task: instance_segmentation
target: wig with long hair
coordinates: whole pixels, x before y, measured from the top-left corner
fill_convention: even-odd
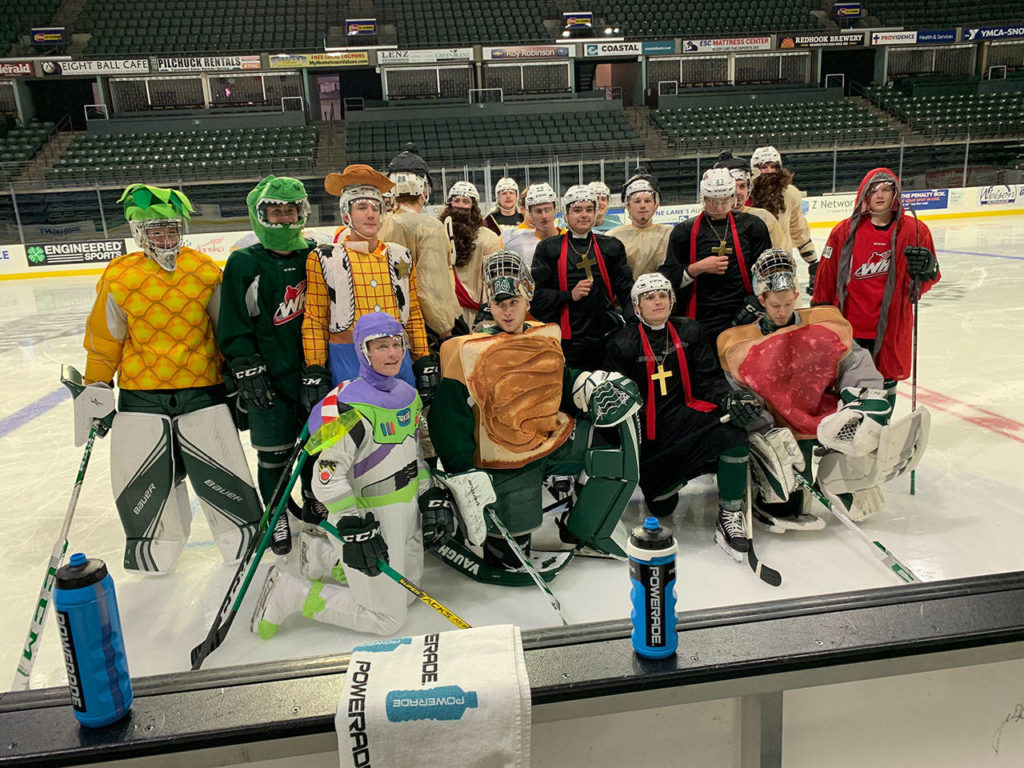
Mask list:
[[[755,178],[751,187],[749,206],[764,209],[776,217],[785,209],[784,191],[793,181],[794,173],[784,168],[780,168],[779,172],[768,174],[761,174]]]
[[[455,242],[456,254],[455,267],[461,267],[470,262],[474,252],[477,233],[484,222],[478,205],[475,201],[470,210],[456,208],[447,204],[441,211],[438,217],[442,222],[450,216],[452,220],[452,228]]]

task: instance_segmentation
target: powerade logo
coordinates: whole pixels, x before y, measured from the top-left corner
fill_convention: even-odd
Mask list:
[[[385,653],[393,651],[403,645],[411,645],[412,639],[406,636],[405,638],[383,640],[372,643],[357,646],[353,648],[353,652]]]
[[[347,713],[349,717],[349,725],[348,732],[351,743],[352,764],[358,766],[371,766],[371,755],[368,735],[366,731],[366,694],[371,668],[371,661],[358,661],[354,669],[350,666],[348,673],[351,689],[347,705]]]
[[[56,611],[56,616],[65,662],[73,707],[80,712],[85,712],[85,703],[81,685],[81,675],[73,641],[69,618],[67,612],[61,611]]]
[[[432,634],[424,636],[424,643],[423,658],[421,666],[421,684],[425,685],[432,682],[438,682],[438,662],[439,634]]]
[[[983,206],[1014,204],[1016,198],[1016,187],[1009,185],[993,185],[983,188],[979,195],[979,204]]]
[[[385,706],[387,719],[391,722],[401,722],[418,720],[459,721],[467,709],[478,708],[478,700],[476,691],[465,691],[459,686],[441,686],[436,688],[424,690],[393,690],[386,693]]]

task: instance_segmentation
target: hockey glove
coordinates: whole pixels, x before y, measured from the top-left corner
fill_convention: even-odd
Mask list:
[[[815,283],[816,274],[819,264],[818,260],[808,263],[808,276],[807,293],[810,297],[813,295]]]
[[[307,414],[332,390],[332,377],[330,372],[326,367],[318,365],[309,365],[304,367],[300,379],[300,404]]]
[[[418,393],[424,406],[429,405],[439,385],[441,377],[439,362],[435,355],[427,355],[420,358],[413,363],[413,372],[415,377],[416,387]]]
[[[906,246],[904,250],[904,255],[907,261],[907,269],[910,277],[927,281],[934,279],[938,273],[938,263],[933,253],[926,248],[917,246]]]
[[[441,487],[433,487],[420,495],[418,501],[421,513],[424,548],[429,549],[441,543],[454,534],[456,529],[455,507],[453,495],[445,488]]]
[[[261,356],[255,355],[251,357],[239,357],[230,361],[229,366],[232,378],[237,389],[241,406],[247,411],[254,409],[269,409],[273,407],[274,401],[274,393],[268,373],[266,364]]]
[[[595,425],[599,427],[610,427],[618,424],[638,412],[643,403],[636,382],[616,372],[594,371],[581,373],[573,384],[573,402],[581,411],[591,413]]]
[[[345,515],[338,522],[337,529],[339,537],[343,544],[342,559],[345,566],[352,568],[372,577],[382,573],[376,564],[379,558],[389,563],[388,548],[373,512],[367,512],[365,517],[354,515]]]
[[[732,321],[732,326],[739,326],[751,324],[759,320],[764,315],[764,309],[757,297],[753,295],[748,295],[745,299],[744,304],[737,310]]]
[[[873,452],[878,448],[882,427],[888,423],[892,413],[892,406],[886,398],[884,390],[846,387],[840,393],[840,406],[835,413],[828,415],[820,421],[817,430],[818,441],[825,447],[852,456],[863,456]]]
[[[84,445],[95,422],[97,436],[102,438],[109,432],[116,412],[115,408],[114,393],[110,385],[105,382],[98,382],[85,386],[74,398],[75,446]]]
[[[741,390],[730,391],[723,397],[720,403],[720,408],[728,414],[732,423],[737,427],[744,428],[755,421],[761,414],[763,407],[759,398],[748,390]]]

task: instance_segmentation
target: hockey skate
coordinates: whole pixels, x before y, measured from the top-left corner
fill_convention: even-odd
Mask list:
[[[253,613],[250,625],[251,631],[264,639],[269,639],[275,635],[281,623],[290,615],[300,610],[309,591],[310,583],[306,578],[293,576],[274,564],[269,571]]]
[[[730,557],[741,563],[749,550],[749,541],[747,537],[745,517],[743,510],[728,510],[721,508],[716,522],[715,541]]]

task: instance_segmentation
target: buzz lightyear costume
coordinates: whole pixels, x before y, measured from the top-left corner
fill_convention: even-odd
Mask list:
[[[401,379],[376,372],[369,363],[367,345],[370,340],[405,335],[401,324],[387,313],[375,312],[362,316],[355,324],[353,341],[360,358],[360,376],[336,387],[313,409],[308,423],[311,436],[306,450],[315,457],[313,492],[326,508],[328,516],[315,527],[306,526],[299,536],[300,575],[275,565],[268,575],[251,622],[251,630],[266,639],[274,635],[285,617],[300,611],[305,617],[357,631],[391,636],[404,625],[409,604],[415,599],[402,587],[379,573],[375,558],[380,557],[413,582],[420,579],[423,568],[423,544],[417,495],[432,484],[418,445],[421,402],[415,390]]]
[[[119,257],[108,264],[97,286],[97,298],[88,318],[84,346],[87,352],[86,388],[75,400],[76,427],[114,411],[112,384],[116,374],[119,394],[110,454],[112,489],[126,538],[124,566],[127,571],[148,574],[168,573],[174,568],[190,533],[192,514],[184,481],[187,474],[205,513],[224,561],[240,559],[256,530],[262,511],[226,400],[215,328],[219,311],[221,271],[210,257],[182,245],[183,227],[193,207],[179,191],[136,184],[128,187],[120,199],[133,235],[141,250]],[[84,438],[84,431],[76,428],[76,437]]]
[[[516,542],[529,554],[530,534],[542,525],[542,486],[546,477],[574,476],[577,497],[558,526],[570,552],[587,548],[590,552],[623,558],[620,518],[638,481],[638,425],[635,415],[642,401],[634,383],[616,373],[578,371],[565,366],[557,324],[527,324],[521,333],[506,333],[495,325],[483,325],[476,333],[447,340],[441,350],[442,379],[428,417],[433,444],[448,474],[482,469],[495,496],[494,511]],[[436,550],[441,559],[476,580],[514,586],[531,584],[499,530],[490,522],[482,551],[456,534]],[[532,297],[533,283],[529,270],[516,253],[504,250],[490,256],[483,267],[488,300]],[[534,551],[532,558],[543,578],[550,580],[568,561],[568,557]],[[618,445],[602,442],[595,427],[617,428]],[[463,518],[470,511],[458,505]]]

